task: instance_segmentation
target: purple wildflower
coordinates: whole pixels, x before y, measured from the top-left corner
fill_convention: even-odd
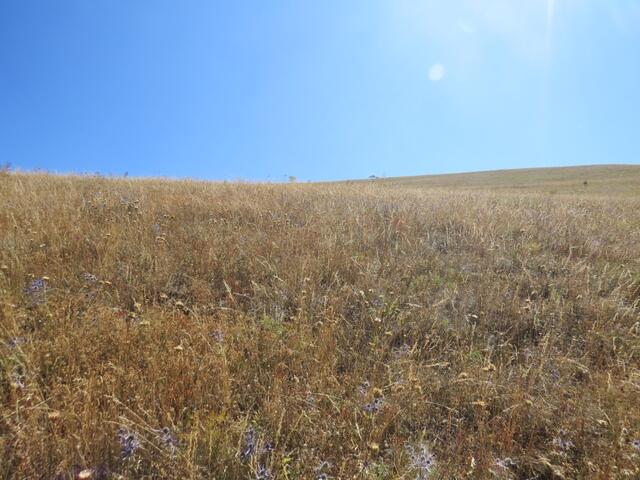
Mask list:
[[[24,337],[13,337],[9,339],[8,339],[6,343],[7,343],[8,347],[12,349],[15,349],[22,345],[27,343],[27,339]]]
[[[48,288],[47,282],[45,278],[39,278],[33,280],[25,290],[25,293],[30,300],[34,304],[40,304],[46,302],[46,292]]]
[[[219,343],[223,343],[225,338],[225,335],[223,331],[219,330],[216,330],[212,332],[211,331],[210,336],[215,342]]]
[[[129,430],[125,428],[120,428],[117,433],[117,436],[120,442],[121,456],[122,459],[127,459],[132,456],[135,452],[140,446],[140,441],[136,433]]]
[[[88,272],[85,272],[81,274],[83,280],[88,283],[96,283],[98,280],[97,276]]]
[[[564,430],[560,430],[557,436],[552,440],[553,445],[565,451],[569,450],[574,447],[573,442],[567,438],[567,434]]]
[[[250,457],[254,455],[256,447],[255,437],[256,433],[254,427],[250,427],[245,434],[244,441],[244,446],[242,450],[239,455],[240,460],[243,462],[247,461]]]
[[[507,457],[503,459],[496,459],[495,462],[496,466],[504,470],[508,470],[510,467],[515,465],[515,462],[509,457]]]
[[[12,383],[15,388],[21,389],[25,387],[26,376],[22,368],[17,365],[13,370],[11,376]]]
[[[329,480],[330,476],[326,473],[322,471],[326,469],[328,469],[327,470],[331,468],[331,463],[327,461],[322,461],[314,470],[315,476],[315,480]]]
[[[262,448],[262,453],[269,455],[270,454],[275,450],[275,447],[273,443],[271,442],[266,442]]]
[[[402,346],[394,348],[392,350],[393,355],[397,358],[403,357],[407,355],[411,352],[411,348],[408,344],[404,343]]]
[[[158,438],[163,446],[173,452],[177,449],[179,443],[176,436],[174,435],[168,427],[164,427],[160,432]]]
[[[370,388],[370,384],[369,382],[365,380],[359,387],[358,390],[361,396],[366,396]]]
[[[384,404],[384,399],[381,397],[375,399],[370,403],[365,404],[363,408],[365,412],[369,414],[373,414],[378,413],[383,406]]]
[[[307,406],[312,409],[316,409],[317,407],[317,399],[316,395],[312,392],[308,390],[306,397],[304,401]]]
[[[435,454],[431,453],[427,445],[422,444],[415,448],[411,446],[407,447],[407,451],[409,455],[411,467],[416,470],[418,470],[418,475],[415,480],[427,480],[431,472],[434,468],[436,464]]]
[[[256,473],[256,480],[270,480],[273,478],[271,474],[271,473],[267,467],[261,464],[260,466],[259,464],[258,470]]]

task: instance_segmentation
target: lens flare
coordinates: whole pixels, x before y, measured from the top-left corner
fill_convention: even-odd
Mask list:
[[[547,56],[550,57],[552,53],[553,45],[553,29],[555,17],[556,5],[556,0],[547,0],[547,27],[546,31],[547,39]]]

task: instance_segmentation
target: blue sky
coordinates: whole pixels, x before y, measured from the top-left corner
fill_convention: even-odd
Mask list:
[[[281,181],[288,175],[311,180],[423,174],[537,166],[605,163],[640,163],[640,0],[261,0],[249,1],[179,0],[0,0],[0,163],[11,162],[15,168],[133,175]]]

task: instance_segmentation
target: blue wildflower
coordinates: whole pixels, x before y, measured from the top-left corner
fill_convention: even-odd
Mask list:
[[[15,349],[22,345],[27,343],[27,339],[24,337],[12,337],[7,340],[7,346],[12,349]]]
[[[402,346],[394,348],[392,350],[393,355],[397,358],[403,357],[406,356],[411,353],[411,348],[408,344],[404,343]]]
[[[384,404],[384,399],[381,397],[375,398],[372,402],[365,404],[363,408],[365,412],[369,414],[373,414],[378,413],[383,406]]]
[[[331,468],[331,463],[327,461],[322,461],[314,470],[315,476],[315,480],[329,480],[329,475],[322,470],[328,469],[327,470]]]
[[[370,388],[370,384],[369,382],[365,380],[358,388],[360,395],[365,396],[366,396]]]
[[[267,455],[271,453],[275,450],[275,447],[273,443],[271,442],[267,442],[262,448],[262,453],[267,454]]]
[[[219,343],[223,343],[225,338],[225,335],[223,331],[219,330],[216,330],[212,332],[211,331],[210,336],[215,342]]]
[[[135,452],[140,446],[140,441],[136,433],[129,430],[125,428],[120,428],[117,433],[117,436],[119,440],[121,452],[121,459],[127,459],[132,456]]]
[[[85,282],[90,283],[96,283],[98,280],[97,276],[88,272],[84,272],[83,274],[82,272],[82,278]]]
[[[256,473],[256,480],[270,480],[273,478],[271,474],[271,473],[267,467],[261,464],[260,466],[259,464],[258,470]]]
[[[168,427],[163,427],[158,437],[162,445],[173,452],[177,449],[179,443],[175,435],[171,431]]]
[[[30,300],[34,304],[40,304],[46,302],[46,292],[48,288],[47,282],[45,278],[39,278],[33,280],[25,290],[25,293]]]
[[[496,459],[495,461],[495,465],[504,470],[509,470],[509,468],[515,465],[515,462],[509,457],[507,457],[503,459]]]
[[[21,389],[25,387],[26,377],[22,367],[16,366],[13,370],[11,376],[11,382],[14,387],[18,389]]]
[[[431,472],[435,468],[436,462],[435,454],[431,453],[427,445],[422,444],[415,448],[411,446],[407,447],[407,451],[409,455],[411,467],[416,470],[418,470],[418,475],[415,480],[427,480]]]
[[[564,430],[560,430],[557,436],[552,440],[553,445],[564,451],[571,450],[574,446],[573,442],[567,438],[567,434]]]
[[[256,447],[255,437],[256,433],[254,427],[250,427],[245,434],[244,441],[244,446],[242,450],[239,455],[240,460],[243,462],[247,461],[250,457],[254,455]]]
[[[312,392],[308,391],[305,399],[305,403],[308,407],[312,409],[316,409],[317,407],[317,399],[316,395]]]

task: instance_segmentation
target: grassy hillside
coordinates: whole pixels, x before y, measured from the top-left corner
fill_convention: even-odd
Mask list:
[[[397,187],[394,181],[327,185],[243,185],[4,174],[0,181],[0,478],[386,479],[531,478],[640,478],[640,197],[610,198],[599,195],[553,196],[446,190],[441,176],[436,190]],[[595,170],[585,193],[599,185]]]
[[[585,196],[600,195],[617,195],[636,196],[640,195],[640,165],[598,165],[590,166],[504,170],[469,173],[390,178],[375,180],[394,186],[406,187],[477,190],[501,192],[532,192],[550,194],[577,194]]]

